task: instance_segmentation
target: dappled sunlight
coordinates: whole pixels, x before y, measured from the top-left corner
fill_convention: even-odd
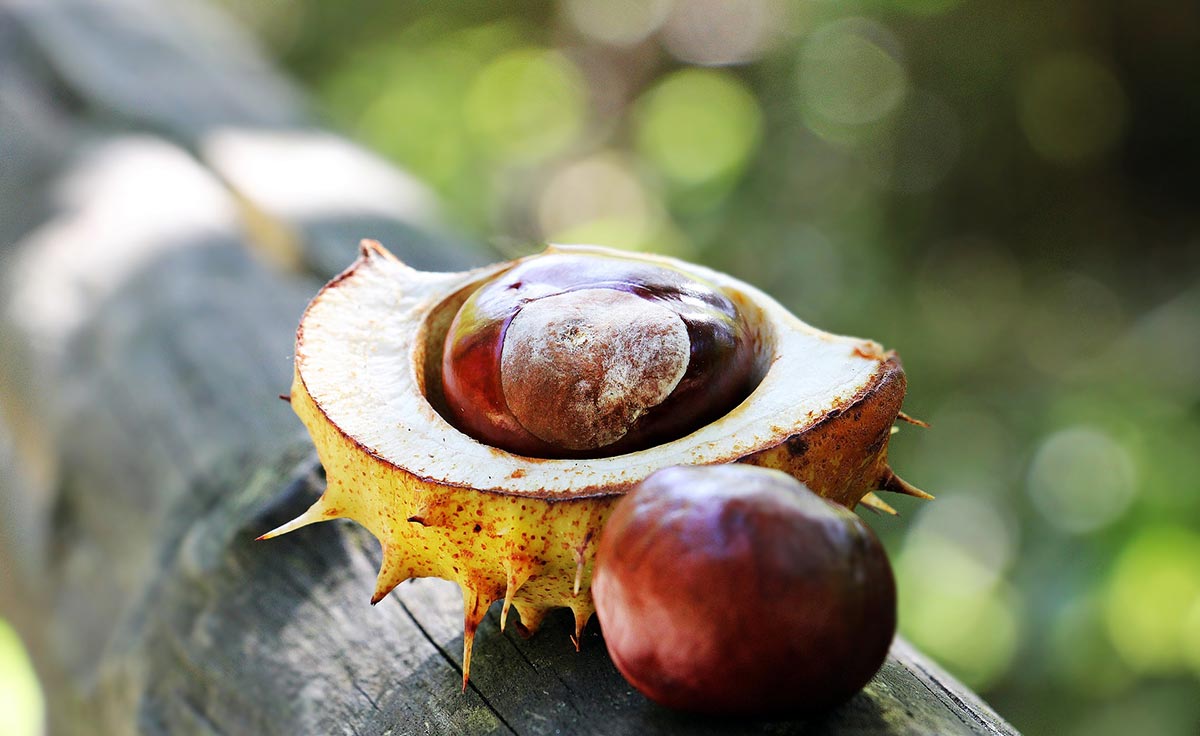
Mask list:
[[[636,117],[638,150],[672,183],[682,188],[698,187],[736,176],[747,163],[758,145],[761,133],[761,114],[756,99],[747,87],[735,77],[716,71],[686,70],[665,77],[639,101]]]
[[[666,217],[657,196],[629,158],[616,153],[602,153],[595,156],[569,163],[553,173],[544,186],[538,206],[538,223],[544,239],[549,242],[589,242],[585,236],[590,233],[611,236],[595,240],[616,247],[637,248],[647,243]]]
[[[512,161],[533,161],[562,151],[580,134],[584,117],[584,99],[583,80],[575,66],[565,57],[553,51],[534,48],[522,48],[507,52],[491,62],[479,72],[467,93],[464,110],[468,129],[474,135],[476,144],[493,155]]]
[[[1036,507],[1053,526],[1070,533],[1092,532],[1112,523],[1128,510],[1134,498],[1138,482],[1135,465],[1131,456],[1118,442],[1104,432],[1088,427],[1072,427],[1055,433],[1041,443],[1031,465],[1027,489]]]
[[[908,92],[908,76],[900,57],[900,42],[880,24],[867,19],[854,18],[835,21],[817,29],[802,43],[798,66],[799,100],[803,107],[806,122],[819,134],[828,128],[862,125],[878,121],[896,110]]]
[[[40,736],[44,731],[43,699],[36,677],[24,648],[16,633],[4,620],[0,618],[0,732],[6,736]]]
[[[681,61],[706,66],[717,66],[743,63],[755,60],[764,53],[778,36],[788,7],[784,0],[674,0],[672,9],[662,29],[662,42],[666,50]]]
[[[601,42],[621,46],[629,46],[643,41],[663,24],[671,10],[672,4],[670,0],[611,0],[607,2],[595,2],[591,0],[565,0],[562,4],[564,14],[578,31],[588,37]]]
[[[238,230],[237,216],[220,181],[194,166],[169,165],[188,158],[181,151],[150,137],[129,136],[92,147],[83,157],[82,163],[68,176],[58,192],[58,200],[69,214],[38,230],[15,255],[9,278],[14,286],[8,308],[22,314],[25,327],[36,336],[36,344],[49,351],[61,351],[95,304],[105,301],[127,282],[129,278],[168,250],[191,246],[215,234],[227,235]]]
[[[1182,673],[1195,666],[1196,643],[1200,619],[1195,612],[1200,602],[1200,533],[1177,526],[1156,526],[1141,530],[1122,550],[1109,579],[1105,603],[1108,632],[1116,651],[1133,670],[1146,674],[1165,675]]]
[[[1022,127],[1034,149],[1046,159],[1063,164],[1083,163],[1107,153],[1118,141],[1127,117],[1125,96],[1119,82],[1112,73],[1101,61],[1084,53],[1063,52],[1041,61],[1029,72],[1020,89],[1020,118]]]

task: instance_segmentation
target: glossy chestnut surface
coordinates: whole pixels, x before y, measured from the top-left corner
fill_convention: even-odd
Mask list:
[[[671,708],[721,714],[770,714],[824,708],[846,699],[862,688],[883,664],[895,631],[895,584],[887,556],[874,534],[853,512],[819,497],[793,478],[776,471],[738,464],[720,466],[667,468],[652,475],[618,504],[601,534],[592,591],[608,649],[620,672],[647,697]]]
[[[679,438],[728,412],[752,391],[755,378],[755,357],[745,320],[731,300],[718,288],[680,270],[620,256],[553,252],[523,261],[480,287],[460,307],[446,336],[442,365],[442,383],[451,423],[485,444],[532,457],[604,457],[642,449]]]

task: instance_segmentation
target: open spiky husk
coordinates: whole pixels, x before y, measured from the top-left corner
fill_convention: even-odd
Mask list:
[[[925,496],[895,476],[887,464],[887,443],[905,391],[904,373],[896,357],[869,341],[832,335],[806,325],[761,291],[719,272],[661,257],[620,254],[687,271],[716,284],[736,302],[752,326],[761,381],[751,395],[730,413],[685,437],[638,452],[591,460],[548,460],[520,456],[490,447],[460,432],[444,419],[439,370],[443,336],[459,304],[480,284],[514,264],[507,263],[463,273],[421,273],[402,264],[376,243],[364,241],[358,261],[319,292],[307,309],[298,330],[291,404],[311,434],[329,481],[327,491],[305,514],[263,536],[267,538],[334,517],[355,519],[380,540],[384,558],[371,602],[377,602],[406,578],[432,576],[457,581],[463,592],[465,621],[464,688],[475,631],[492,602],[503,600],[502,625],[515,607],[524,630],[534,632],[549,609],[566,606],[574,611],[578,636],[593,610],[590,592],[591,565],[598,533],[620,496],[655,470],[672,465],[748,462],[790,472],[816,492],[851,508],[861,502],[880,511],[891,508],[871,492],[880,489]],[[571,251],[613,255],[608,249],[572,246]]]

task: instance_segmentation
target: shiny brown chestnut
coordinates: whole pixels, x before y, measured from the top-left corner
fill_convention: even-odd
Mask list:
[[[880,542],[852,511],[815,495],[794,478],[777,471],[740,464],[702,467],[672,467],[654,473],[617,505],[600,538],[592,592],[610,656],[626,679],[650,699],[675,709],[720,714],[769,714],[823,708],[845,700],[863,687],[882,666],[896,629],[896,604],[893,574]]]
[[[683,436],[725,414],[747,396],[754,387],[755,357],[745,320],[731,300],[717,287],[674,268],[614,255],[550,253],[521,262],[481,286],[460,307],[447,334],[443,353],[442,380],[450,421],[467,434],[488,445],[530,457],[606,457],[651,447]]]

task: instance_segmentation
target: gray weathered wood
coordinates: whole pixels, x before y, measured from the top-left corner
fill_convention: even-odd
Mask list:
[[[999,734],[1013,731],[973,695],[900,641],[880,676],[842,708],[796,720],[722,722],[685,717],[651,705],[619,678],[593,622],[578,654],[568,640],[569,616],[550,617],[541,634],[527,641],[499,629],[494,610],[478,633],[470,689],[460,693],[461,603],[456,587],[433,579],[407,583],[373,609],[368,603],[378,561],[378,543],[349,522],[320,525],[268,543],[252,539],[309,504],[323,482],[306,435],[277,394],[287,389],[293,327],[316,281],[276,267],[288,251],[260,241],[290,238],[305,270],[332,270],[344,233],[347,263],[360,228],[388,227],[388,245],[430,266],[454,267],[479,255],[425,229],[435,220],[418,188],[405,203],[299,207],[252,170],[237,172],[240,156],[263,156],[283,140],[293,153],[326,139],[294,123],[290,107],[277,122],[245,92],[224,92],[229,64],[206,58],[177,19],[180,6],[127,0],[91,3],[77,19],[66,0],[22,1],[17,33],[0,7],[0,39],[17,38],[17,66],[0,67],[0,89],[56,90],[0,100],[0,114],[22,123],[3,129],[5,149],[22,151],[18,165],[0,167],[0,193],[36,181],[28,201],[40,203],[0,248],[0,519],[0,614],[16,622],[46,687],[52,733],[726,733]],[[100,57],[133,38],[143,53],[165,53],[180,85],[197,85],[209,107],[203,120],[179,121],[151,88],[120,77],[123,67]],[[254,152],[232,155],[211,130],[246,123],[281,124],[288,134],[250,139]],[[377,164],[336,142],[321,166],[357,177]],[[118,28],[102,13],[131,6],[152,14],[150,23]],[[281,90],[248,51],[229,62],[256,70],[245,83]],[[136,121],[167,136],[104,134],[113,121]],[[90,104],[78,109],[60,104],[66,87]],[[303,197],[337,199],[317,183]]]
[[[398,255],[420,268],[449,271],[484,263],[484,250],[463,238],[431,237],[429,228],[438,222],[435,201],[425,186],[361,148],[313,127],[299,93],[262,59],[251,39],[237,30],[216,8],[194,0],[9,0],[11,8],[0,7],[0,28],[8,27],[13,40],[37,45],[48,72],[99,120],[152,129],[187,148],[206,162],[254,216],[246,218],[251,236],[285,264],[332,276],[354,257],[357,242],[365,236],[391,243]]]
[[[429,732],[612,733],[697,732],[1008,733],[1007,727],[972,696],[901,643],[881,677],[845,707],[809,719],[763,723],[698,721],[651,706],[620,679],[593,629],[575,654],[561,617],[528,643],[497,631],[494,613],[479,634],[471,689],[458,693],[461,606],[456,589],[431,580],[406,585],[374,610],[366,604],[377,564],[377,543],[349,524],[326,525],[268,543],[251,543],[254,536],[309,504],[319,485],[306,441],[276,394],[287,384],[291,330],[311,284],[289,282],[264,269],[238,242],[230,204],[221,207],[223,191],[187,157],[162,142],[141,138],[103,143],[81,158],[82,177],[101,192],[123,192],[120,200],[98,193],[20,244],[15,262],[22,284],[10,292],[3,312],[10,336],[29,343],[28,358],[49,381],[40,400],[59,464],[58,490],[41,542],[52,548],[37,576],[43,583],[40,600],[54,616],[22,615],[44,649],[34,650],[51,685],[53,725],[63,733],[105,731],[249,733],[402,732],[428,724]],[[171,228],[152,218],[122,221],[106,211],[138,197],[156,197]],[[73,292],[79,309],[49,323],[37,296]],[[87,225],[106,222],[104,263],[86,255],[100,236]],[[160,172],[152,181],[139,176],[143,165]],[[92,271],[110,269],[112,282]]]
[[[356,245],[363,237],[394,244],[394,254],[417,269],[452,271],[481,265],[487,257],[480,248],[444,234],[432,193],[422,184],[371,153],[327,132],[308,130],[287,131],[225,128],[203,135],[198,145],[201,157],[237,195],[255,225],[251,234],[285,265],[297,266],[329,277],[341,271],[354,258]]]
[[[192,0],[149,2],[145,0],[4,0],[11,17],[25,29],[43,52],[45,60],[95,113],[162,132],[187,141],[221,126],[292,127],[307,124],[305,102],[294,86],[282,79],[256,51],[252,40],[224,18],[214,6]]]

